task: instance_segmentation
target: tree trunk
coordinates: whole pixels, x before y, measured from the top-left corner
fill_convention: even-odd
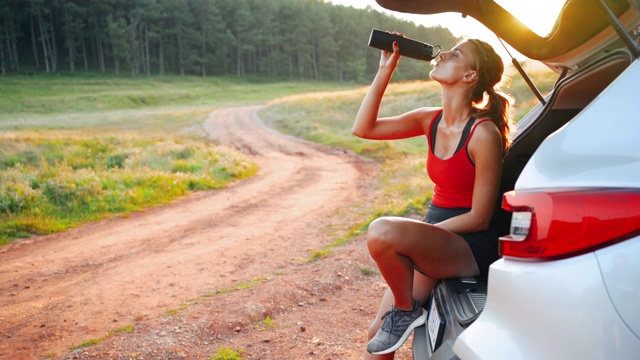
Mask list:
[[[49,55],[48,50],[45,39],[46,35],[45,31],[43,29],[42,18],[40,14],[38,14],[38,24],[40,32],[40,37],[41,43],[43,50],[43,57],[45,64],[45,68],[47,73],[50,73],[50,65],[49,60],[50,56]]]
[[[58,56],[57,47],[57,43],[55,31],[55,25],[53,19],[53,10],[52,8],[49,14],[51,31],[51,41],[49,45],[51,50],[52,58],[52,72],[56,72],[57,70]]]
[[[105,73],[106,69],[105,65],[104,52],[103,46],[101,38],[99,34],[96,34],[96,44],[95,42],[96,47],[98,64],[101,72]]]
[[[7,18],[4,24],[5,28],[5,36],[7,40],[7,51],[9,54],[9,60],[11,64],[11,69],[15,69],[16,71],[20,71],[20,62],[18,59],[18,49],[16,44],[18,41],[14,24]]]
[[[10,41],[8,19],[5,23],[5,26],[4,30],[5,34],[6,48],[9,55],[9,60],[11,70],[12,69],[14,69],[14,63],[12,51],[12,47]],[[5,45],[0,44],[0,49]],[[1,51],[3,51],[4,50],[0,50]]]
[[[5,63],[4,50],[3,52],[1,45],[0,48],[0,66],[1,74],[4,76],[6,74]]]
[[[85,72],[87,72],[89,71],[88,66],[88,60],[85,41],[86,40],[82,39],[82,47],[84,63]]]
[[[127,59],[129,59],[129,63],[132,77],[136,77],[140,72],[139,68],[141,61],[140,62],[141,53],[140,49],[141,45],[139,40],[140,32],[138,31],[137,20],[132,20],[129,36],[130,36],[130,44],[129,48],[130,50],[127,55]]]
[[[298,78],[301,79],[305,79],[305,65],[303,60],[304,58],[303,54],[300,52],[299,51],[297,55],[298,65]]]
[[[236,74],[239,78],[243,73],[242,51],[241,53],[241,51],[239,42],[236,42],[236,53],[237,69]]]
[[[318,53],[317,44],[315,41],[313,45],[312,58],[312,67],[313,79],[315,80],[319,79],[319,74],[318,57]]]
[[[289,78],[292,78],[293,76],[293,72],[294,66],[293,61],[291,56],[289,56]]]
[[[206,55],[206,34],[204,25],[202,25],[202,44],[201,42],[202,48],[201,69],[202,76],[203,78],[207,76],[206,73],[206,67],[205,63]]]
[[[159,66],[159,73],[160,75],[164,75],[165,71],[164,62],[163,42],[162,37],[160,37],[160,38],[159,43],[159,54],[158,58]]]
[[[115,72],[116,75],[118,75],[120,71],[120,66],[119,61],[117,55],[117,48],[114,44],[112,49],[113,51],[113,57]]]
[[[269,62],[270,75],[273,79],[276,75],[276,63],[273,59],[274,50],[272,45],[269,45],[268,48],[267,58]]]
[[[256,51],[252,51],[249,53],[249,57],[250,63],[249,61],[250,67],[250,72],[255,75],[257,72],[257,56]]]
[[[97,35],[96,37],[93,33],[88,37],[89,41],[89,44],[91,47],[92,58],[94,66],[94,67],[98,68],[99,66],[97,52],[97,45],[96,47],[97,39]]]
[[[34,57],[36,67],[39,68],[40,66],[39,61],[39,57],[37,49],[36,34],[35,28],[34,26],[33,15],[31,15],[30,18],[31,38],[31,42],[33,55]]]
[[[67,45],[68,49],[69,63],[70,72],[72,75],[75,71],[75,62],[74,55],[75,51],[74,47],[73,32],[70,28],[71,24],[66,24],[66,32],[67,38]],[[64,19],[65,21],[72,22],[69,18],[67,6],[65,2],[64,6],[64,10],[65,14]]]
[[[138,38],[138,62],[138,68],[137,72],[139,76],[140,73],[147,73],[146,64],[146,52],[144,48],[145,45],[144,26],[140,25],[138,28],[137,34]]]
[[[145,24],[145,38],[144,45],[145,43],[144,49],[146,64],[146,72],[147,76],[151,76],[150,64],[150,60],[149,43],[150,39],[149,38],[149,28],[148,24]]]
[[[69,45],[69,57],[70,73],[74,74],[75,70],[74,53],[72,45]]]
[[[177,34],[178,55],[179,68],[180,74],[182,76],[184,76],[184,65],[183,60],[182,43],[181,38],[179,34]]]
[[[19,58],[19,54],[17,48],[18,37],[16,33],[16,28],[15,24],[11,23],[9,27],[11,44],[11,48],[10,50],[13,54],[13,58],[15,62],[15,66],[16,72],[20,70]]]

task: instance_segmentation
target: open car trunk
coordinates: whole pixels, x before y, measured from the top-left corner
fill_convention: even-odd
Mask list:
[[[471,16],[483,24],[515,49],[530,59],[539,60],[550,65],[572,66],[576,64],[561,63],[562,57],[584,45],[610,25],[601,1],[605,2],[615,17],[620,18],[630,9],[631,5],[627,0],[567,0],[553,28],[548,36],[543,37],[536,34],[516,18],[492,0],[375,0],[384,8],[394,11],[417,14],[435,14],[449,12],[456,12],[466,16]],[[633,0],[634,6],[638,7],[638,0]]]

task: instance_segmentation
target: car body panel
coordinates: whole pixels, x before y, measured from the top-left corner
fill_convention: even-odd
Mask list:
[[[640,186],[640,115],[638,106],[640,99],[639,78],[640,80],[640,61],[636,60],[595,100],[559,131],[545,139],[524,168],[515,185],[515,190],[530,190],[540,188],[592,188],[597,187],[634,188]],[[638,136],[620,136],[622,132]]]
[[[626,241],[616,246],[604,248],[596,252],[596,255],[601,268],[602,276],[612,302],[619,315],[635,335],[640,339],[640,276],[640,242],[637,238],[633,241]]]
[[[594,252],[562,260],[542,262],[529,262],[507,258],[498,260],[491,266],[488,286],[488,300],[482,314],[455,342],[454,351],[461,359],[524,360],[555,359],[633,359],[640,355],[640,341],[620,317],[616,308],[611,302],[605,284],[599,271],[598,260]],[[587,338],[575,335],[585,333],[598,335]],[[640,245],[640,237],[628,241]],[[610,248],[626,247],[623,242]]]

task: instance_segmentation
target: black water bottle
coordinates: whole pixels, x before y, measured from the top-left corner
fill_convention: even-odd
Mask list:
[[[415,59],[429,62],[439,55],[441,48],[438,44],[435,46],[412,39],[377,29],[372,29],[368,46],[389,52],[393,52],[393,42],[397,42],[399,46],[400,55]],[[434,53],[434,49],[438,50]]]

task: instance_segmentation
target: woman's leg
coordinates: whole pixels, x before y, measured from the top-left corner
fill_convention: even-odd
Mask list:
[[[415,272],[413,288],[413,296],[420,304],[425,305],[429,299],[432,290],[438,282],[438,280],[426,276],[418,272]],[[387,288],[384,294],[376,315],[369,328],[367,341],[374,337],[381,326],[383,322],[381,318],[391,307],[393,303],[393,295],[389,288]],[[374,355],[366,352],[364,359],[367,360],[385,360],[394,358],[394,353],[379,355]]]
[[[374,354],[383,354],[393,352],[403,344],[415,327],[425,322],[426,315],[421,307],[417,306],[414,296],[414,268],[418,269],[429,277],[436,279],[464,276],[479,275],[479,270],[469,246],[462,237],[438,227],[417,220],[395,217],[378,218],[369,225],[367,243],[370,253],[376,262],[392,293],[393,307],[376,334],[368,343],[367,350]]]
[[[377,219],[370,224],[368,232],[367,243],[370,253],[377,264],[393,295],[393,304],[395,308],[402,310],[411,310],[414,304],[413,289],[414,267],[431,277],[437,279],[466,276],[474,276],[480,273],[469,246],[463,238],[458,235],[438,227],[417,220],[395,217],[385,217]]]

